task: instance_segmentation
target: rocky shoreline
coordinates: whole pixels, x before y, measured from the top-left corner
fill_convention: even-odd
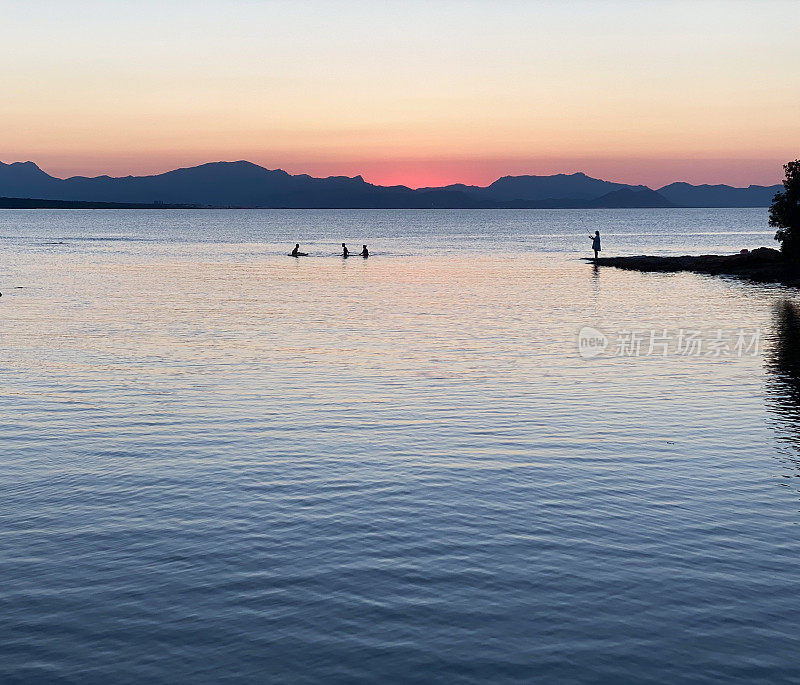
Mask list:
[[[777,283],[800,288],[800,265],[788,263],[779,250],[762,247],[748,252],[730,255],[672,256],[667,257],[651,256],[601,257],[596,260],[592,258],[584,258],[587,262],[601,266],[611,266],[623,269],[651,272],[669,272],[688,271],[711,275],[736,277],[764,283]]]

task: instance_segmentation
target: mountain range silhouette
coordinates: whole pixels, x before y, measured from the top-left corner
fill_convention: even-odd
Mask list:
[[[316,178],[305,174],[292,175],[282,170],[270,170],[247,161],[214,162],[155,175],[115,177],[111,176],[56,178],[41,170],[34,162],[0,163],[0,207],[19,206],[36,206],[34,200],[57,202],[64,206],[109,203],[115,205],[284,208],[605,208],[670,207],[767,207],[782,185],[739,188],[723,185],[694,185],[678,182],[654,190],[646,186],[617,183],[590,177],[583,173],[572,174],[505,176],[485,187],[456,184],[440,187],[413,189],[403,186],[380,186],[366,182],[361,176]]]

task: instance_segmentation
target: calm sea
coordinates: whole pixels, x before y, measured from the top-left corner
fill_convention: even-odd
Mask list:
[[[0,680],[4,683],[767,683],[800,682],[800,296],[793,290],[688,274],[643,274],[591,267],[577,258],[590,253],[589,231],[601,230],[604,254],[721,252],[774,244],[764,210],[487,211],[0,211]],[[374,256],[344,260],[336,256],[342,240],[357,251],[366,242]],[[313,256],[296,260],[285,256],[296,241]]]

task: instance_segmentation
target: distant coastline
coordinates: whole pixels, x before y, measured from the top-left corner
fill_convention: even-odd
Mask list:
[[[199,207],[195,205],[154,203],[127,203],[54,200],[35,198],[20,198],[0,197],[0,209],[193,209]]]
[[[405,186],[380,186],[366,182],[361,176],[316,178],[304,174],[293,175],[281,170],[270,170],[246,161],[210,163],[149,176],[55,178],[30,162],[0,163],[0,208],[139,208],[143,209],[198,208],[355,209],[540,209],[768,207],[781,185],[738,188],[725,185],[694,185],[678,182],[657,189],[602,180],[580,173],[543,176],[505,176],[485,187],[457,184],[439,187],[412,189]]]
[[[673,206],[665,207],[627,206],[573,205],[569,206],[544,204],[537,206],[451,207],[441,206],[430,207],[426,206],[376,207],[314,206],[282,207],[185,204],[171,204],[159,202],[149,203],[96,202],[86,201],[54,200],[35,198],[18,198],[0,197],[0,210],[13,209],[124,209],[161,210],[231,210],[254,209],[317,209],[321,210],[396,209],[442,209],[510,210],[519,209],[646,209],[703,209],[699,207],[689,207]],[[760,208],[758,207],[711,206],[702,208],[711,209]]]

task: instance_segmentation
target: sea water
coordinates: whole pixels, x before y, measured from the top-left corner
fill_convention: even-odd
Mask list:
[[[793,289],[690,274],[640,274],[584,264],[594,230],[601,230],[604,255],[727,252],[773,244],[765,209],[672,210],[379,211],[0,211],[0,682],[233,683],[800,682],[800,423],[800,297]],[[370,259],[337,257],[343,240],[353,252],[368,244]],[[297,241],[311,257],[286,257]]]

